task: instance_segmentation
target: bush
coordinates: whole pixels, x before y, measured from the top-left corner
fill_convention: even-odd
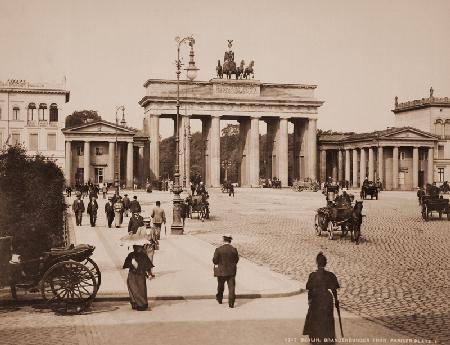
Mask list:
[[[64,176],[62,170],[53,162],[42,156],[27,157],[24,149],[19,146],[14,146],[2,151],[0,155],[0,189],[1,193],[0,204],[0,236],[5,235],[13,236],[13,246],[14,252],[25,257],[36,257],[53,246],[62,244],[64,225],[64,215],[65,205],[63,193],[64,183]]]

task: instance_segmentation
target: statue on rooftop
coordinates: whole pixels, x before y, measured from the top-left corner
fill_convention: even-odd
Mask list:
[[[434,90],[431,86],[430,89],[430,98],[434,98],[433,94],[434,92]]]

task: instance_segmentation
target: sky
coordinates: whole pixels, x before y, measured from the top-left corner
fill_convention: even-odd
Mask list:
[[[428,97],[430,86],[435,90],[434,97],[450,97],[450,1],[446,0],[309,0],[250,1],[236,0],[221,1],[209,0],[175,1],[138,0],[128,1],[102,0],[34,0],[0,0],[0,80],[23,79],[33,82],[59,83],[66,77],[66,87],[71,93],[70,102],[65,105],[66,116],[75,110],[96,109],[105,120],[114,121],[116,108],[124,104],[127,123],[141,129],[144,111],[137,102],[145,95],[144,82],[149,79],[175,79],[176,36],[194,35],[195,39],[195,59],[199,72],[197,80],[208,80],[215,77],[215,66],[227,48],[227,40],[232,38],[235,60],[255,61],[255,78],[264,83],[293,83],[318,85],[315,96],[326,103],[319,109],[318,128],[348,131],[370,131],[394,125],[392,110],[395,96],[399,96],[399,102]],[[162,120],[162,136],[168,136],[174,125]],[[181,51],[184,61],[188,62],[189,46],[184,46]]]

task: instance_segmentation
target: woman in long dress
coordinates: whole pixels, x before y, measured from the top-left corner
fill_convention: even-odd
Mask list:
[[[132,308],[139,311],[143,311],[148,309],[147,290],[146,282],[148,274],[153,266],[153,265],[145,252],[142,245],[133,245],[133,252],[129,253],[124,263],[123,268],[129,270],[127,281],[127,285],[128,289]]]
[[[309,307],[304,326],[303,334],[308,335],[311,343],[320,344],[333,344],[336,337],[333,310],[333,296],[337,308],[338,306],[337,289],[340,287],[336,276],[331,272],[325,270],[327,260],[321,251],[316,258],[318,269],[310,274],[306,287],[308,291],[308,301]]]

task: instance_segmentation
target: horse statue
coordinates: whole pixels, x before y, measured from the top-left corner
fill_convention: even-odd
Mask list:
[[[216,67],[217,76],[220,78],[223,78],[223,69],[221,63],[220,59],[219,61],[218,59],[218,65]]]
[[[231,75],[234,74],[236,75],[236,64],[234,61],[227,59],[225,59],[223,66],[223,74],[227,76],[227,79],[231,79]]]
[[[242,59],[239,67],[237,67],[236,72],[236,79],[242,79],[242,78],[245,68],[244,69],[245,61],[243,60]]]
[[[254,71],[253,69],[254,63],[253,59],[247,67],[246,67],[243,74],[243,78],[246,79],[251,75],[252,79],[254,78]]]

